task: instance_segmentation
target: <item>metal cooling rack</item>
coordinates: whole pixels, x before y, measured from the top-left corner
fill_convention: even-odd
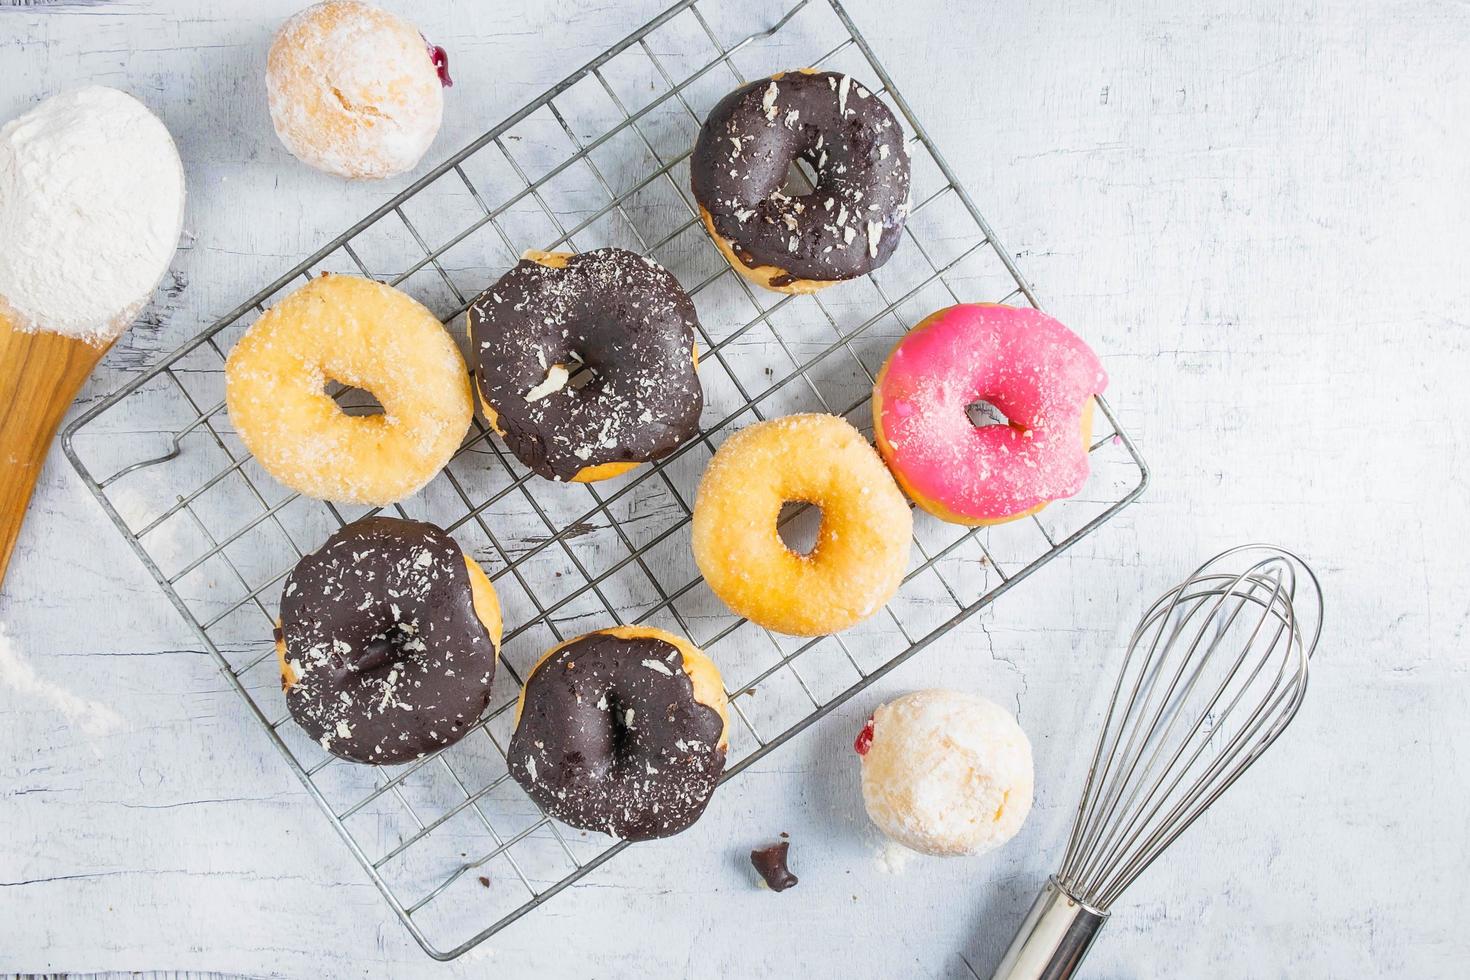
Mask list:
[[[686,633],[720,664],[733,700],[730,779],[990,603],[1140,495],[1148,479],[1145,463],[1101,399],[1091,479],[1083,493],[1028,520],[985,529],[965,529],[917,515],[914,561],[901,592],[882,614],[840,635],[805,641],[773,635],[733,616],[708,592],[692,563],[686,532],[698,475],[725,434],[749,422],[799,411],[834,411],[871,433],[868,400],[874,373],[899,335],[929,311],[959,301],[1038,302],[838,1],[800,0],[763,32],[747,36],[750,5],[682,0],[445,162],[137,379],[82,415],[65,432],[62,445],[79,474],[255,715],[414,938],[435,959],[455,958],[613,857],[627,845],[565,827],[542,815],[507,774],[504,754],[521,677],[544,649],[568,636],[617,622],[646,622]],[[462,742],[422,760],[392,768],[362,767],[330,757],[289,722],[276,669],[271,633],[279,584],[296,561],[341,525],[368,512],[302,498],[276,485],[250,457],[230,427],[223,399],[223,358],[240,334],[268,304],[323,271],[358,273],[401,286],[431,307],[460,335],[468,302],[528,249],[593,248],[612,243],[651,255],[680,277],[699,308],[706,409],[700,436],[660,463],[599,485],[556,485],[531,476],[479,423],[441,476],[393,512],[443,525],[488,568],[509,624],[490,711]],[[913,206],[903,245],[875,275],[802,298],[758,292],[731,270],[700,227],[688,188],[687,159],[704,110],[745,80],[800,65],[843,70],[866,82],[907,122],[913,166]],[[814,535],[815,514],[787,515],[789,540]],[[338,392],[345,411],[366,408],[360,392]]]

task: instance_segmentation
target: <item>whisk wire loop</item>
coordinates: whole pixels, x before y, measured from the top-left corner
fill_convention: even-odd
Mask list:
[[[1266,661],[1260,660],[1223,712],[1215,709],[1249,652],[1280,594],[1280,578],[1260,620],[1204,705],[1194,712],[1194,721],[1180,739],[1174,738],[1181,722],[1189,724],[1185,708],[1229,632],[1254,596],[1259,580],[1252,579],[1248,593],[1235,592],[1250,573],[1244,573],[1214,598],[1214,605],[1200,618],[1211,592],[1185,597],[1186,612],[1178,617],[1164,651],[1172,650],[1189,624],[1199,618],[1198,630],[1190,644],[1190,656],[1182,658],[1167,687],[1160,688],[1153,672],[1141,671],[1139,677],[1148,679],[1145,708],[1160,694],[1148,723],[1135,728],[1127,753],[1130,768],[1119,784],[1107,816],[1101,823],[1108,831],[1092,856],[1131,852],[1144,828],[1152,823],[1154,801],[1165,799],[1176,789],[1211,742],[1207,739],[1196,739],[1208,725],[1209,733],[1221,729]],[[1132,816],[1114,821],[1110,819],[1124,790],[1129,794],[1120,812]],[[1201,656],[1191,656],[1210,631],[1213,635]],[[1171,604],[1158,621],[1166,625],[1179,604]],[[1177,765],[1194,738],[1195,748],[1183,766]],[[1223,622],[1218,621],[1231,598],[1238,599]],[[1135,772],[1158,774],[1150,783],[1147,777],[1134,780]],[[1173,749],[1167,763],[1159,766],[1161,756]],[[1090,866],[1079,873],[1085,878]],[[1220,758],[1230,758],[1228,750]]]
[[[993,976],[999,980],[1064,980],[1074,974],[1107,917],[1112,903],[1258,759],[1291,722],[1305,697],[1309,662],[1321,634],[1323,604],[1320,586],[1311,569],[1292,553],[1266,545],[1245,545],[1217,555],[1150,605],[1131,636],[1089,767],[1061,868],[1042,890]],[[1247,567],[1237,573],[1225,566],[1249,555]]]
[[[1132,634],[1077,810],[1073,832],[1058,878],[1069,894],[1103,911],[1279,736],[1294,715],[1305,692],[1308,660],[1320,632],[1321,592],[1311,571],[1291,553],[1263,546],[1243,546],[1212,559],[1151,605]],[[1305,630],[1295,608],[1302,571],[1314,596]],[[1220,572],[1221,562],[1244,552],[1256,552],[1255,560],[1240,572]]]

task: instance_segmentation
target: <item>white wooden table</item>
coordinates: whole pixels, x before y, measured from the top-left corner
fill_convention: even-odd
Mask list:
[[[1463,974],[1470,943],[1457,921],[1470,861],[1464,817],[1470,773],[1467,430],[1459,397],[1470,365],[1466,224],[1470,224],[1469,6],[1438,0],[1362,4],[1300,0],[996,3],[852,0],[853,15],[1054,313],[1082,330],[1106,359],[1114,404],[1156,470],[1145,500],[985,614],[747,773],[689,835],[628,853],[454,965],[433,964],[413,944],[58,452],[45,469],[0,605],[0,969],[55,972],[186,970],[277,976],[802,976],[987,976],[1037,885],[1058,860],[1101,708],[1098,694],[1142,605],[1208,553],[1251,538],[1298,548],[1323,575],[1329,615],[1305,710],[1280,745],[1123,899],[1089,963],[1088,976],[1450,976]],[[67,86],[94,81],[130,90],[161,115],[177,138],[191,184],[184,245],[155,304],[109,356],[80,401],[94,402],[294,263],[404,183],[348,187],[298,166],[272,137],[261,78],[270,33],[297,0],[0,0],[0,120]],[[1018,839],[979,860],[916,860],[896,876],[878,869],[848,746],[861,719],[887,694],[934,684],[973,689],[1016,707],[1037,751],[1038,804]],[[595,5],[393,0],[451,55],[457,81],[431,162],[443,157],[658,11],[661,0]],[[779,897],[753,887],[744,852],[779,830],[790,831],[800,887]]]

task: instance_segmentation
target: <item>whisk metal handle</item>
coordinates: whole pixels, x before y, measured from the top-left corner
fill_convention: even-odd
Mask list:
[[[1068,893],[1054,877],[1050,877],[1027,914],[1010,946],[993,975],[992,980],[1064,980],[1073,976],[1107,918],[1107,913],[1091,908]]]

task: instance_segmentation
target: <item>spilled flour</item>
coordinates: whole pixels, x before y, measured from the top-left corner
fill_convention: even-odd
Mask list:
[[[900,875],[904,873],[912,859],[917,856],[916,852],[903,845],[891,840],[885,840],[875,849],[873,857],[876,868],[883,873],[893,875]]]
[[[122,727],[123,717],[103,703],[82,697],[38,675],[32,665],[23,657],[4,624],[0,622],[0,687],[5,687],[30,700],[47,704],[56,709],[69,723],[92,737],[104,735]]]

